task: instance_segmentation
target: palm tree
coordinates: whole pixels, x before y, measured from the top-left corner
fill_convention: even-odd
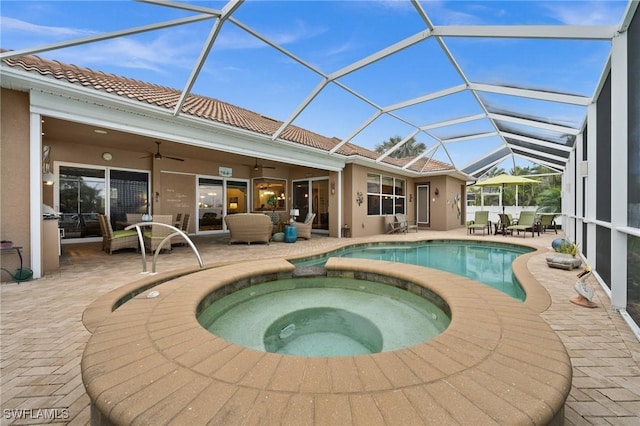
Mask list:
[[[416,141],[414,137],[409,138],[402,146],[398,147],[395,151],[390,154],[390,157],[396,158],[415,157],[422,153],[426,150],[426,144]],[[383,153],[392,148],[403,139],[399,136],[393,136],[381,144],[377,144],[374,149],[379,153]]]
[[[538,207],[538,212],[549,213],[556,213],[561,212],[561,187],[558,185],[549,187],[540,193],[536,199]]]

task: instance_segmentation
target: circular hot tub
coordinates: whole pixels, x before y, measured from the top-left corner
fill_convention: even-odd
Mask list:
[[[426,342],[446,329],[450,321],[447,313],[448,307],[438,300],[443,309],[431,300],[394,286],[368,280],[330,276],[279,279],[243,289],[219,298],[214,294],[207,299],[214,299],[209,306],[202,305],[198,320],[210,332],[236,344],[262,351],[304,356],[344,356],[368,354],[394,350]]]
[[[211,303],[245,289],[292,277],[294,266],[284,260],[273,259],[230,265],[189,273],[182,271],[179,276],[149,278],[138,285],[144,290],[98,321],[84,350],[81,365],[83,382],[92,404],[92,424],[229,424],[250,423],[271,424],[356,423],[422,424],[437,423],[560,424],[564,416],[563,408],[571,386],[571,362],[561,341],[535,310],[501,292],[449,273],[412,265],[397,266],[390,262],[332,258],[326,265],[329,275],[378,282],[434,301],[452,320],[446,329],[430,340],[400,349],[351,356],[301,356],[258,350],[232,342],[206,330],[196,319]],[[262,341],[270,333],[286,338],[296,331],[288,325],[293,317],[283,318],[306,308],[294,308],[264,325],[258,336]],[[147,297],[154,278],[156,297]],[[113,297],[103,304],[113,307]],[[350,307],[346,311],[362,316]],[[332,315],[342,308],[333,307]],[[84,315],[90,317],[91,306]],[[384,319],[384,310],[377,315]]]

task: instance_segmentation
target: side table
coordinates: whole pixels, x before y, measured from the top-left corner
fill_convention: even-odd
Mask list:
[[[295,243],[297,239],[297,228],[294,226],[290,225],[286,225],[285,228],[285,242],[288,243]]]
[[[344,238],[350,238],[351,236],[351,228],[350,228],[346,225],[341,228],[341,237]]]

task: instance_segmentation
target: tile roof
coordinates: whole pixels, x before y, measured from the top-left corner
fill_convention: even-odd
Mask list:
[[[33,55],[27,55],[13,58],[7,58],[3,60],[6,65],[71,83],[80,85],[104,92],[172,110],[178,104],[181,94],[179,90],[107,73],[43,58]],[[194,94],[188,94],[182,107],[182,113],[198,117],[242,129],[269,136],[273,135],[281,127],[282,122],[231,104],[215,99]],[[280,135],[280,139],[327,151],[332,149],[341,141],[336,138],[329,138],[290,124]],[[422,158],[408,168],[417,172],[450,171],[454,170],[453,166],[439,161]],[[337,153],[347,156],[358,156],[374,160],[379,157],[379,153],[347,142],[338,149]],[[386,156],[384,163],[401,167],[408,163],[412,158],[397,159]]]

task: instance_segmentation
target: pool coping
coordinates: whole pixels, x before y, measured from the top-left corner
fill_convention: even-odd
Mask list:
[[[535,252],[518,257],[512,266],[527,294],[526,302],[522,303],[496,290],[459,276],[429,268],[381,261],[333,258],[325,265],[328,271],[342,276],[376,274],[414,283],[437,293],[449,304],[452,312],[452,324],[443,333],[426,343],[391,352],[351,357],[310,358],[264,353],[232,344],[207,332],[196,320],[195,315],[199,302],[218,287],[264,274],[289,275],[295,267],[283,258],[233,264],[186,274],[195,268],[145,278],[145,285],[155,278],[167,281],[153,288],[161,294],[150,300],[144,291],[98,322],[99,313],[107,306],[113,306],[113,294],[96,304],[86,316],[93,332],[82,358],[82,378],[92,403],[92,420],[95,424],[168,423],[283,423],[300,424],[323,423],[500,423],[561,424],[564,417],[563,408],[571,386],[572,372],[569,356],[560,339],[539,315],[550,302],[549,294],[534,280],[529,283],[526,263]]]
[[[117,288],[103,295],[88,306],[83,313],[82,319],[83,325],[91,334],[99,324],[124,301],[141,292],[163,282],[199,271],[236,263],[234,262],[222,262],[214,265],[206,265],[201,268],[193,266],[155,274],[147,273],[141,279]],[[527,247],[534,251],[517,256],[512,265],[513,272],[523,288],[527,296],[524,303],[529,307],[540,313],[546,311],[551,304],[551,298],[547,291],[538,282],[528,269],[527,264],[530,258],[538,254],[547,253],[547,251],[525,243],[514,243],[490,242],[477,238],[462,240],[455,238],[440,238],[414,241],[411,243],[435,241],[472,241],[500,245],[508,244]],[[351,247],[385,244],[389,244],[389,241],[382,240],[355,244],[347,241],[337,245],[332,251],[344,249]],[[319,256],[326,253],[326,251],[318,251],[316,252],[309,252],[303,255],[288,257],[287,260],[293,262],[297,260],[315,256]]]

